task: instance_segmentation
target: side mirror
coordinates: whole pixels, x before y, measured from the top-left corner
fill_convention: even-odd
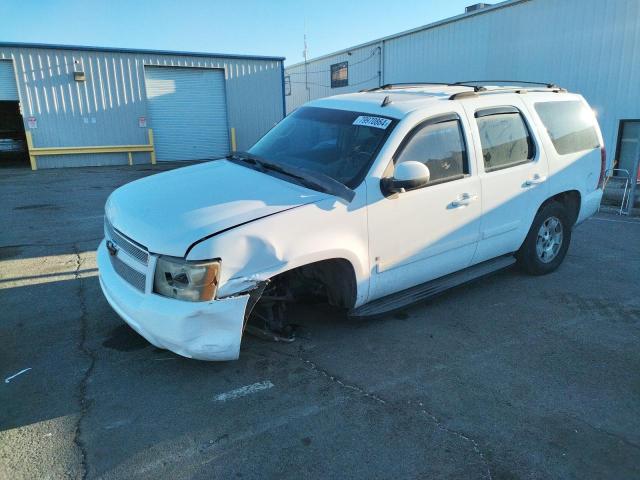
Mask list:
[[[421,188],[427,185],[430,179],[430,173],[428,167],[423,163],[416,161],[407,161],[396,165],[393,177],[382,179],[381,184],[383,192],[391,194],[396,193],[403,193],[410,190]]]

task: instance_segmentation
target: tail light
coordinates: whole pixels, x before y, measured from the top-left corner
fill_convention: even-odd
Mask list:
[[[605,178],[606,164],[606,150],[604,144],[601,148],[601,159],[600,174],[597,186],[598,189],[602,189],[604,185]]]

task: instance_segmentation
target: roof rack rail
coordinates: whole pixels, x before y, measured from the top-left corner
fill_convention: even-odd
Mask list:
[[[363,89],[359,92],[372,92],[384,90],[390,90],[396,88],[414,87],[427,86],[444,86],[451,85],[446,82],[410,82],[406,83],[391,83],[376,87],[368,89]]]
[[[542,88],[528,88],[520,86],[516,86],[512,87],[507,87],[491,90],[484,88],[478,91],[470,91],[458,92],[450,96],[448,100],[455,100],[470,97],[474,97],[484,94],[507,93],[511,92],[519,94],[525,94],[529,92],[545,92],[562,93],[568,91],[565,89],[557,86]]]
[[[469,80],[451,83],[447,82],[416,82],[394,83],[385,84],[381,86],[360,90],[360,92],[372,92],[397,88],[428,86],[458,86],[472,88],[474,92],[481,92],[486,90],[486,86],[500,84],[517,85],[525,86],[526,85],[532,85],[539,86],[550,89],[561,89],[556,83],[544,82],[525,81],[515,80]]]
[[[547,88],[560,88],[559,86],[553,83],[547,82],[522,81],[518,80],[471,80],[469,81],[463,81],[450,84],[448,85],[455,86],[472,86],[476,84],[480,84],[483,86],[497,84],[503,84],[526,85],[534,85],[543,86]]]
[[[478,93],[474,91],[465,91],[463,92],[459,92],[454,94],[449,97],[449,100],[457,100],[462,98],[473,97],[477,97]]]

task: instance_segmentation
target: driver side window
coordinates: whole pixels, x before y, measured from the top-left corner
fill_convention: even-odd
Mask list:
[[[468,158],[461,123],[456,119],[452,119],[435,123],[428,123],[421,127],[417,127],[413,132],[409,133],[409,139],[397,157],[396,164],[407,161],[418,161],[425,164],[429,168],[430,174],[429,185],[455,180],[463,177],[469,173]]]

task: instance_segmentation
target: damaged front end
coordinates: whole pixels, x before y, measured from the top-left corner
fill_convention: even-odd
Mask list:
[[[352,307],[355,301],[356,289],[354,278],[350,265],[345,260],[335,260],[317,262],[290,270],[267,280],[263,287],[258,299],[248,310],[248,319],[245,332],[266,340],[280,342],[290,342],[295,341],[296,325],[290,323],[287,315],[287,311],[292,303],[323,303],[340,310],[345,311]]]
[[[259,338],[266,340],[278,342],[292,342],[295,338],[295,331],[293,326],[287,322],[285,315],[287,304],[295,300],[288,286],[281,281],[265,284],[260,295],[250,309],[248,308],[247,322],[245,328],[246,332]]]
[[[238,359],[242,335],[249,315],[269,282],[259,281],[238,293],[214,300],[200,302],[182,301],[156,294],[152,294],[149,285],[145,291],[135,288],[116,272],[114,265],[130,261],[126,255],[119,251],[115,257],[108,250],[104,240],[97,250],[97,260],[101,287],[108,302],[120,317],[136,331],[156,347],[169,350],[179,355],[193,359],[225,361]]]

